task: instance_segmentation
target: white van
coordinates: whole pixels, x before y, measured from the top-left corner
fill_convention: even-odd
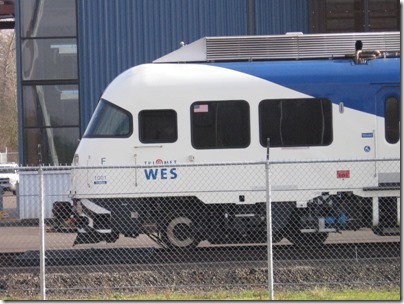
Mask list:
[[[4,191],[12,191],[14,195],[16,194],[17,186],[17,185],[19,181],[19,177],[17,172],[18,166],[16,163],[7,163],[5,164],[0,164],[0,187],[2,187]]]

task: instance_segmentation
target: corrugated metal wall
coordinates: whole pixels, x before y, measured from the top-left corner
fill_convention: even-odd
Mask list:
[[[81,123],[83,133],[95,108],[97,101],[109,82],[121,72],[132,66],[151,61],[178,48],[181,41],[189,43],[205,36],[247,35],[247,2],[252,0],[116,0],[77,0],[78,35]],[[255,0],[253,20],[256,34],[282,34],[288,31],[298,31],[307,32],[309,27],[308,0]]]

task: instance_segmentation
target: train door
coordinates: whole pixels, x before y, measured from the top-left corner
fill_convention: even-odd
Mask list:
[[[377,119],[376,126],[376,158],[398,158],[400,155],[400,86],[393,86],[391,87],[383,87],[376,95],[376,115]]]
[[[375,190],[373,198],[373,225],[375,233],[383,235],[399,234],[400,210],[400,204],[401,200],[400,195],[400,129],[400,86],[391,86],[389,87],[383,87],[376,95],[376,129],[375,133],[376,153],[377,159],[399,159],[395,161],[377,161],[375,165],[377,176],[378,185]]]

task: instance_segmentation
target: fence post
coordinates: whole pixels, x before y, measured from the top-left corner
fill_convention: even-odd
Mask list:
[[[40,241],[40,248],[39,252],[40,258],[40,284],[41,300],[46,300],[46,292],[45,269],[45,199],[44,182],[44,178],[42,166],[39,166],[39,178],[40,192],[39,211]]]
[[[267,220],[267,241],[268,277],[268,285],[269,299],[274,300],[273,277],[273,264],[272,241],[272,223],[271,200],[271,190],[270,175],[269,152],[269,144],[270,142],[268,137],[267,139],[267,154],[265,167],[266,177],[266,198]]]

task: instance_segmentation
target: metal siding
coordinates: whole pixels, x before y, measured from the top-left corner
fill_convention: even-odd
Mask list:
[[[309,7],[309,0],[255,0],[255,31],[257,35],[285,34],[287,32],[298,32],[309,33],[310,24]]]
[[[216,36],[247,35],[247,0],[115,0],[77,0],[78,38],[81,117],[81,132],[83,133],[95,108],[99,98],[106,87],[118,74],[131,67],[142,63],[149,62],[177,49],[181,41],[189,43],[206,36]],[[255,0],[255,34],[282,34],[288,31],[301,31],[307,33],[309,26],[308,0]]]
[[[110,81],[123,71],[135,65],[151,61],[178,48],[180,41],[188,43],[205,36],[228,35],[246,35],[246,0],[152,0],[77,0],[79,65],[81,116],[82,134],[88,123],[100,96]]]

